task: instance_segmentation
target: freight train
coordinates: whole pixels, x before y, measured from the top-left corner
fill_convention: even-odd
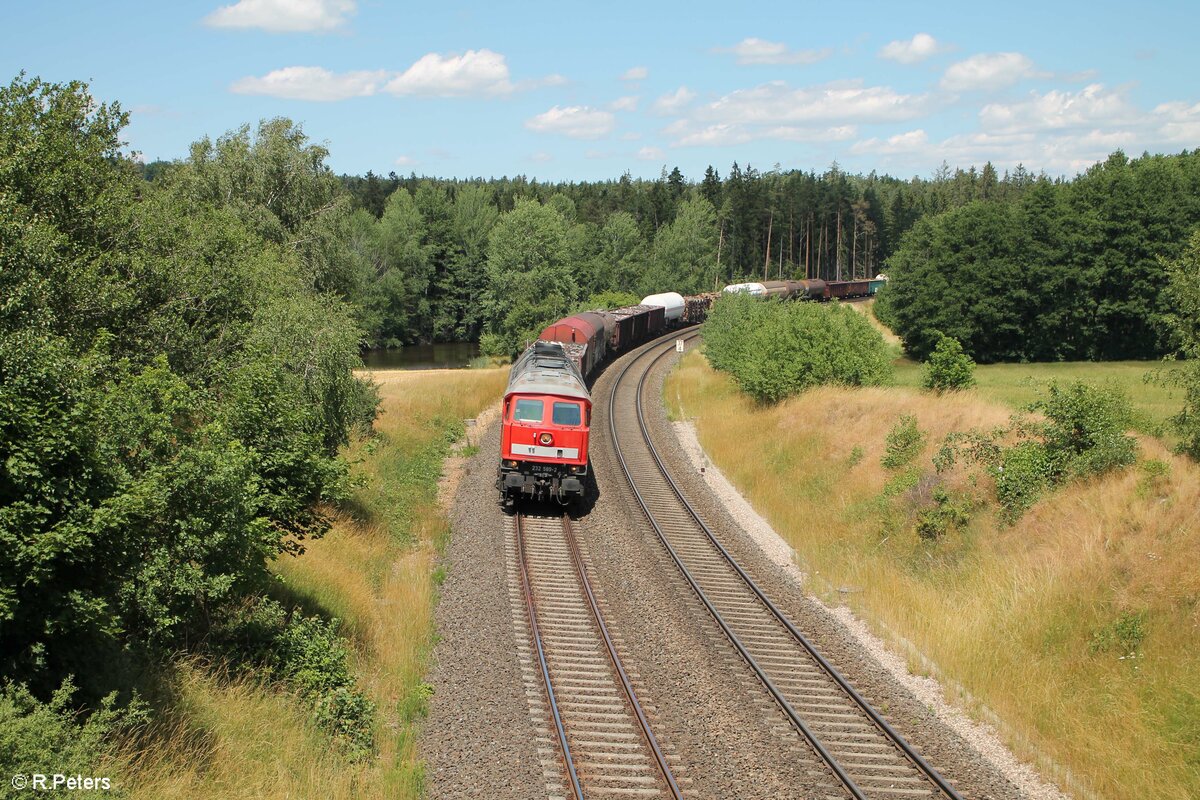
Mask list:
[[[519,499],[550,500],[566,505],[583,497],[586,484],[592,404],[587,384],[605,361],[673,328],[702,322],[718,293],[689,296],[668,292],[644,297],[640,304],[619,309],[581,312],[548,325],[513,364],[503,401],[501,451],[496,485],[503,503],[510,506]],[[738,293],[798,300],[830,300],[873,295],[886,279],[858,281],[772,281],[725,286],[722,293]]]

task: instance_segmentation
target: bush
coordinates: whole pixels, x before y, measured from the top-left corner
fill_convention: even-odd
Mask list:
[[[281,681],[312,707],[315,722],[326,731],[354,758],[366,758],[373,750],[374,705],[356,686],[349,664],[350,655],[346,642],[337,632],[337,621],[296,613],[288,613],[276,600],[262,599],[236,612],[214,632],[211,644],[215,650],[236,665],[253,668],[262,681]]]
[[[1179,383],[1185,390],[1184,408],[1171,420],[1181,439],[1177,450],[1195,460],[1200,460],[1200,229],[1190,236],[1185,252],[1176,260],[1166,263],[1169,280],[1168,295],[1171,301],[1172,312],[1167,315],[1167,322],[1175,338],[1174,346],[1187,361],[1179,374]]]
[[[864,316],[839,304],[783,303],[739,295],[720,297],[714,305],[705,330],[705,353],[713,367],[730,373],[742,389],[760,402],[773,403],[813,386],[825,384],[854,385],[879,385],[890,381],[892,372],[889,352],[882,336]]]
[[[23,684],[6,684],[0,687],[0,770],[5,775],[3,796],[7,796],[8,778],[17,774],[43,773],[104,777],[103,763],[112,755],[117,734],[131,731],[146,721],[146,708],[138,699],[122,709],[116,706],[114,693],[109,695],[88,715],[77,712],[71,703],[77,689],[68,677],[46,702],[39,701]],[[71,797],[90,798],[121,797],[125,794],[114,787],[110,790],[69,792]]]
[[[1043,412],[1045,421],[1016,418],[1010,426],[989,432],[951,433],[933,459],[940,473],[952,467],[961,453],[969,464],[982,464],[995,480],[996,497],[1004,521],[1013,523],[1046,492],[1073,479],[1099,475],[1134,464],[1137,456],[1136,440],[1124,433],[1129,422],[1131,406],[1128,397],[1115,388],[1100,388],[1076,381],[1065,386],[1051,383],[1044,398],[1030,406],[1029,410]]]
[[[947,533],[965,526],[970,520],[970,510],[968,502],[961,500],[955,500],[945,488],[938,486],[933,492],[934,505],[920,513],[916,526],[916,532],[921,539],[928,541],[937,540]]]
[[[897,469],[911,463],[923,448],[925,441],[925,434],[920,431],[915,417],[906,414],[901,416],[900,420],[889,432],[886,439],[885,454],[881,460],[882,466],[888,469]]]
[[[990,470],[995,480],[997,502],[1001,508],[1001,517],[1010,524],[1014,522],[1043,495],[1053,482],[1052,461],[1045,446],[1037,441],[1026,441],[1001,450],[998,462]]]
[[[1131,405],[1128,397],[1117,388],[1101,388],[1077,381],[1065,386],[1052,383],[1045,398],[1033,404],[1030,409],[1043,412],[1049,421],[1041,428],[1055,480],[1071,476],[1082,477],[1101,474],[1133,464],[1137,453],[1135,440],[1126,434],[1131,419]]]
[[[964,351],[960,343],[952,337],[942,336],[926,364],[923,380],[924,388],[940,393],[951,390],[957,390],[969,388],[975,385],[974,371],[975,363]]]

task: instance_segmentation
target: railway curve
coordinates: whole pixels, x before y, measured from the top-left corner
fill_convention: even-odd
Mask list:
[[[725,548],[682,493],[657,453],[644,419],[644,386],[653,367],[675,349],[673,341],[647,344],[625,364],[612,383],[608,398],[608,430],[620,470],[650,527],[685,580],[724,635],[791,724],[830,770],[847,794],[859,800],[882,798],[943,798],[961,800],[957,791],[852,687],[766,595]],[[681,334],[687,340],[699,335],[695,332]]]

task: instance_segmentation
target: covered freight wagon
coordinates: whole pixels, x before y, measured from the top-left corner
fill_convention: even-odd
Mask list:
[[[599,314],[591,312],[583,312],[573,316],[561,319],[544,329],[538,338],[542,341],[581,344],[586,345],[586,351],[581,357],[580,370],[585,378],[591,376],[596,366],[605,358],[607,350],[606,329],[606,319]]]

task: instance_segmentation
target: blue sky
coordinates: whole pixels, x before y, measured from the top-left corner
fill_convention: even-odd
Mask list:
[[[81,2],[6,3],[0,13],[0,64],[7,80],[22,70],[50,80],[85,79],[101,100],[118,100],[133,115],[126,139],[145,159],[185,157],[189,142],[268,117],[288,116],[330,149],[330,165],[338,172],[410,173],[463,177],[524,174],[552,180],[658,175],[665,164],[697,180],[709,163],[725,174],[731,163],[823,171],[835,160],[847,171],[929,176],[942,162],[964,167],[990,160],[1002,169],[1021,163],[1035,171],[1072,175],[1120,146],[1129,153],[1172,152],[1200,147],[1200,49],[1195,45],[1200,3],[1026,2],[974,3],[666,3],[644,2],[401,3],[378,0],[195,0],[171,3]]]

